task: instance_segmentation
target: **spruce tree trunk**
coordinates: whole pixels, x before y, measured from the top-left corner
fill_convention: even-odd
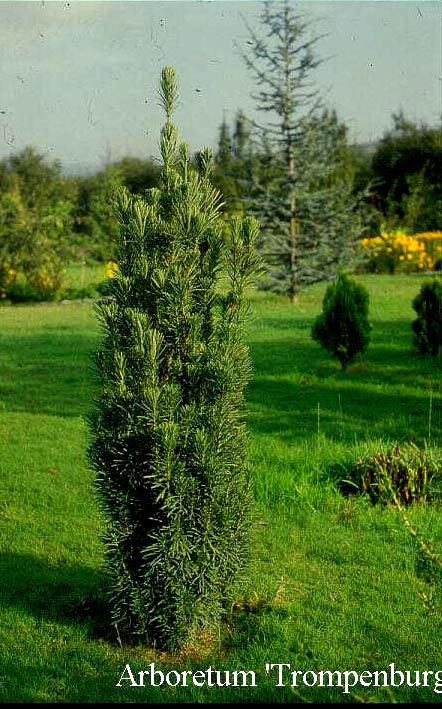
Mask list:
[[[295,296],[298,291],[296,274],[297,258],[297,240],[298,236],[297,229],[297,222],[296,199],[292,190],[290,201],[290,264],[291,282],[288,294],[291,303],[295,303]],[[293,156],[289,156],[289,176],[292,181],[294,177],[294,160]]]

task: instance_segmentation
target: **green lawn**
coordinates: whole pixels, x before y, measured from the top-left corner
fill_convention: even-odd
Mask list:
[[[370,293],[371,342],[367,353],[345,372],[310,337],[310,327],[321,306],[325,285],[312,288],[293,306],[276,296],[252,293],[253,316],[248,335],[255,365],[255,377],[248,389],[251,464],[255,475],[257,507],[253,561],[241,595],[217,637],[173,657],[140,647],[120,647],[115,633],[107,628],[100,601],[103,583],[101,524],[85,454],[88,438],[85,416],[93,406],[94,382],[90,361],[99,333],[91,302],[0,307],[0,640],[0,700],[8,702],[294,702],[380,702],[440,701],[442,689],[442,580],[439,567],[428,561],[394,509],[371,506],[364,498],[344,499],[336,489],[336,466],[345,467],[365,450],[375,450],[386,443],[412,441],[442,451],[442,362],[415,354],[411,340],[412,300],[423,278],[416,276],[358,276]],[[163,672],[230,670],[230,687],[206,686],[151,686],[135,687],[126,679],[115,687],[128,664],[135,675],[152,667]],[[383,687],[383,677],[349,688],[320,686],[320,671],[363,672],[390,671],[391,662],[400,672],[420,670],[420,686]],[[442,558],[442,511],[437,505],[410,510],[410,519]],[[289,671],[277,687],[277,670],[266,673],[266,663],[289,663],[291,671],[301,671],[294,688]],[[251,675],[233,675],[233,671],[255,671],[255,686],[251,686]]]

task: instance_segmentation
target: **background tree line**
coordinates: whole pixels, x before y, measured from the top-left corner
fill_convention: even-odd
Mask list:
[[[442,221],[441,128],[413,123],[401,112],[393,115],[393,127],[375,144],[367,146],[350,144],[347,127],[329,107],[325,105],[311,78],[321,61],[315,49],[319,38],[292,3],[264,3],[259,30],[248,28],[249,42],[240,52],[256,89],[254,95],[257,119],[252,119],[239,110],[232,125],[222,119],[215,157],[214,183],[223,197],[225,215],[250,213],[261,222],[261,234],[257,247],[267,267],[260,286],[293,297],[310,283],[333,278],[340,269],[353,270],[362,236],[371,236],[400,227],[408,232],[439,230]],[[62,290],[62,269],[64,263],[114,260],[118,225],[112,207],[112,197],[122,185],[135,194],[160,184],[160,167],[153,158],[128,157],[109,163],[95,173],[85,177],[64,175],[59,161],[50,161],[30,146],[0,162],[0,294],[15,299],[56,297]],[[224,238],[230,239],[227,226]]]
[[[61,265],[67,261],[104,261],[114,257],[115,232],[117,228],[111,205],[111,197],[118,186],[125,186],[136,194],[159,184],[160,170],[156,160],[127,157],[111,163],[89,176],[65,176],[60,161],[50,161],[31,146],[0,161],[0,271],[3,284],[9,271],[24,268],[37,287],[43,287],[45,271],[49,290],[56,284]],[[442,158],[442,133],[441,128],[410,122],[401,114],[393,115],[393,125],[376,144],[365,146],[350,143],[346,126],[339,122],[334,112],[323,115],[339,136],[333,180],[345,179],[354,196],[365,190],[363,201],[363,224],[368,235],[377,235],[383,226],[393,228],[399,225],[407,229],[410,233],[440,229],[442,222],[442,180],[440,169]],[[255,171],[261,170],[262,176],[272,165],[271,155],[260,154],[251,136],[251,124],[239,110],[232,126],[224,119],[219,128],[219,137],[215,157],[214,181],[222,194],[226,214],[245,213],[251,200],[249,188]]]
[[[383,226],[391,230],[400,225],[410,233],[440,229],[442,222],[442,178],[440,168],[442,157],[442,131],[440,127],[407,120],[402,112],[392,115],[392,126],[378,141],[368,144],[358,144],[349,142],[347,126],[339,121],[335,112],[329,112],[324,115],[334,123],[339,136],[338,157],[336,164],[336,177],[345,176],[351,185],[355,196],[365,190],[363,202],[364,224],[369,235],[375,236]],[[238,111],[231,126],[224,118],[220,126],[216,158],[215,180],[225,199],[227,211],[242,210],[246,201],[247,189],[246,185],[247,173],[253,158],[257,160],[248,131],[248,122],[242,111]]]
[[[93,175],[85,176],[65,176],[58,160],[50,161],[30,145],[0,162],[0,292],[15,300],[55,298],[63,288],[63,268],[66,263],[105,261],[114,258],[117,227],[112,205],[112,197],[118,187],[125,186],[133,192],[139,192],[158,184],[160,170],[154,160],[127,157],[107,165]]]

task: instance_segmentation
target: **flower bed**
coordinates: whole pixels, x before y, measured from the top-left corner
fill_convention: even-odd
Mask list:
[[[362,239],[361,244],[364,257],[365,266],[368,271],[382,273],[393,273],[397,272],[406,273],[425,271],[442,270],[442,231],[426,232],[410,235],[400,228],[396,230],[382,233],[378,236]]]

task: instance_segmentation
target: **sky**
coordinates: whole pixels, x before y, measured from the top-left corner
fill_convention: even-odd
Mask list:
[[[224,118],[231,124],[239,108],[252,117],[256,116],[251,95],[255,87],[236,46],[247,47],[248,34],[244,20],[259,31],[262,3],[249,0],[93,0],[0,1],[0,160],[30,144],[50,160],[59,159],[67,172],[92,170],[127,155],[145,158],[158,155],[159,133],[163,118],[156,90],[163,65],[174,65],[180,83],[180,104],[174,118],[181,136],[193,150],[216,145],[220,123]],[[324,35],[316,45],[317,55],[325,60],[311,77],[329,107],[336,109],[339,119],[347,125],[351,142],[375,141],[392,127],[392,114],[402,108],[407,118],[432,125],[440,124],[442,112],[442,2],[438,0],[337,0],[321,1],[293,2],[299,12],[314,22],[314,33]]]

